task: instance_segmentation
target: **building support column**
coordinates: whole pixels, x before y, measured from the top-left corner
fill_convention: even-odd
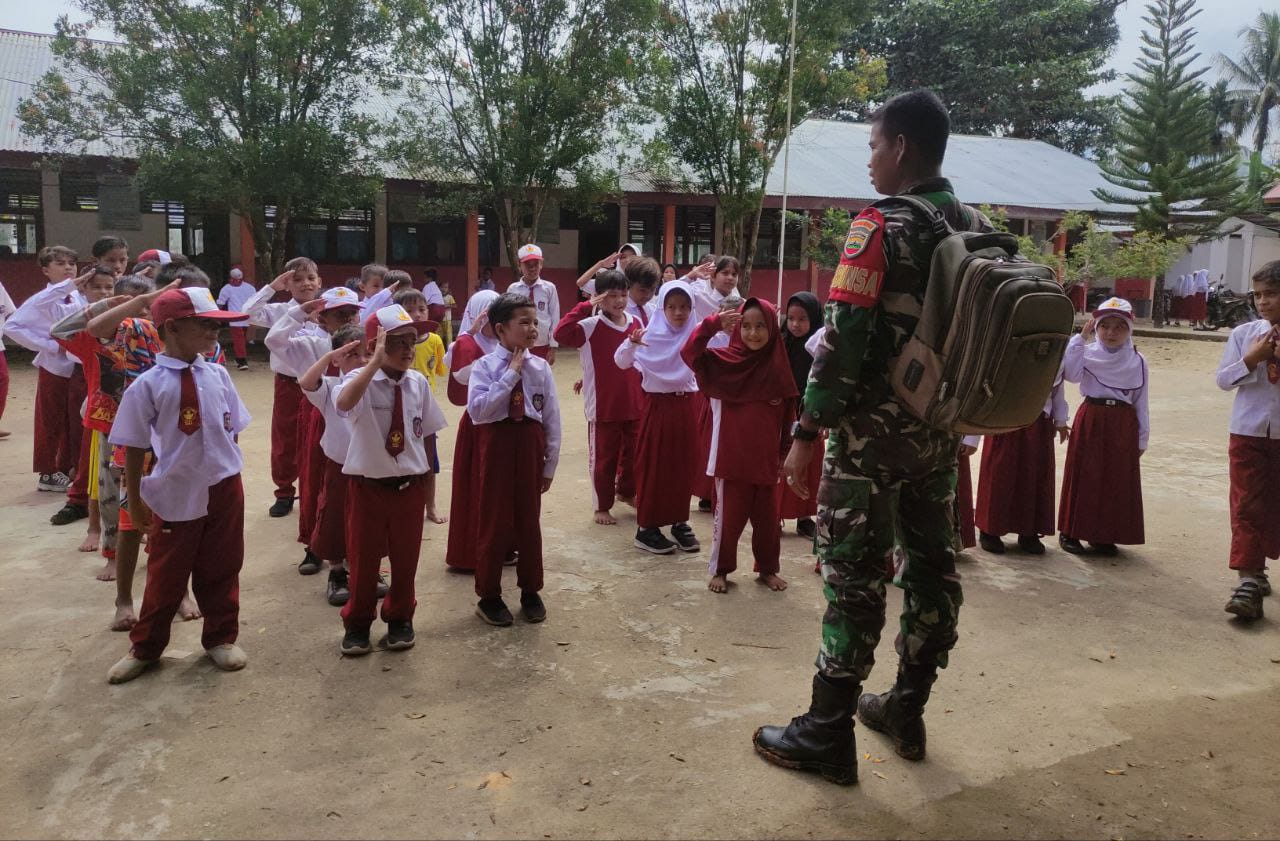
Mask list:
[[[468,298],[475,290],[471,289],[473,284],[478,283],[479,275],[479,215],[477,210],[473,209],[467,213],[465,225],[465,261],[467,274],[466,285],[464,290]]]
[[[248,219],[238,214],[232,214],[232,218],[236,220],[239,233],[239,246],[236,258],[245,274],[247,280],[260,286],[259,279],[263,283],[269,283],[271,280],[255,278],[257,265],[256,260],[256,249],[252,229]]]
[[[374,201],[374,262],[387,264],[389,234],[388,229],[388,201],[386,189],[382,189],[377,192]]]
[[[664,223],[662,257],[661,261],[663,264],[674,263],[675,251],[675,226],[676,208],[674,204],[666,204],[664,208]]]

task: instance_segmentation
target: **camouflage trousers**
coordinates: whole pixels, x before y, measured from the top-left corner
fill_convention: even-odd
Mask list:
[[[904,602],[895,647],[902,663],[944,667],[958,638],[956,631],[962,592],[955,561],[953,506],[956,489],[956,438],[931,430],[914,430],[910,433],[858,438],[847,425],[830,436],[818,493],[817,546],[827,603],[817,667],[824,676],[866,679],[873,668],[875,651],[886,619],[886,582],[904,590]]]

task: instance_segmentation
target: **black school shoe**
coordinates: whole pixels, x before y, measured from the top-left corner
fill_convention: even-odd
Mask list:
[[[1259,584],[1263,597],[1270,596],[1272,592],[1272,588],[1269,579],[1265,570],[1256,573],[1255,577]]]
[[[708,513],[713,511],[713,503],[709,500],[700,498],[698,502],[698,510],[701,512]]]
[[[521,613],[524,619],[530,623],[540,623],[546,619],[546,611],[545,606],[538,593],[532,592],[526,592],[521,594]]]
[[[347,603],[350,597],[349,586],[349,575],[346,569],[334,568],[330,570],[326,590],[326,599],[331,606],[341,607]]]
[[[299,574],[304,575],[313,575],[319,572],[323,566],[323,560],[307,549],[302,560],[297,567]]]
[[[368,629],[347,629],[340,646],[340,653],[345,656],[362,656],[370,653],[372,648]]]
[[[1089,546],[1092,551],[1100,556],[1109,557],[1113,557],[1119,555],[1119,550],[1115,543],[1095,543],[1091,542]]]
[[[1251,622],[1263,618],[1263,594],[1261,586],[1254,580],[1242,580],[1235,588],[1230,599],[1225,607],[1225,611],[1234,615],[1247,622]]]
[[[1045,555],[1046,549],[1038,535],[1020,535],[1018,538],[1018,545],[1021,551],[1027,554],[1036,555]]]
[[[388,623],[388,632],[384,640],[386,648],[391,651],[406,650],[412,648],[415,643],[415,636],[411,621],[393,621]]]
[[[992,554],[1005,554],[1006,548],[1000,537],[984,532],[979,532],[979,545],[985,551]]]
[[[62,508],[50,517],[50,523],[55,526],[60,526],[69,524],[88,517],[89,514],[87,506],[71,503],[66,503]]]
[[[381,599],[385,597],[389,591],[389,586],[384,576],[380,572],[376,587],[376,594],[377,598]]]
[[[292,512],[294,505],[294,498],[288,497],[286,498],[277,498],[273,504],[269,509],[269,516],[276,518],[284,517],[288,515]]]
[[[1064,534],[1060,534],[1058,540],[1060,548],[1069,553],[1075,555],[1081,555],[1086,554],[1086,549],[1080,541]]]
[[[816,535],[816,525],[814,520],[810,518],[803,518],[796,521],[796,533],[801,536],[806,538],[813,539]]]
[[[681,550],[685,552],[699,552],[701,547],[692,529],[687,522],[674,524],[671,529],[672,538]]]
[[[650,528],[646,529],[638,529],[633,542],[636,547],[657,555],[665,555],[674,552],[677,544],[666,538],[658,528]]]
[[[512,625],[514,620],[510,611],[500,597],[483,598],[477,603],[476,613],[482,620],[493,626],[504,627]]]

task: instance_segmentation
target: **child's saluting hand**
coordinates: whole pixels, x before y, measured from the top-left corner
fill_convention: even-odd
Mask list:
[[[513,371],[520,375],[525,357],[527,352],[525,348],[521,347],[513,351],[509,366],[509,370]]]
[[[742,314],[737,310],[728,310],[720,313],[719,318],[722,331],[731,334],[742,320]]]
[[[643,339],[646,332],[646,328],[642,327],[637,328],[629,335],[629,339],[632,343],[643,346],[647,346]]]

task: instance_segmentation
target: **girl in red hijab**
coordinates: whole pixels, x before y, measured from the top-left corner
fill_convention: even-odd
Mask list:
[[[711,401],[712,439],[706,474],[714,479],[718,500],[709,568],[709,589],[717,593],[728,592],[727,575],[736,570],[737,543],[748,521],[753,525],[752,550],[759,582],[779,592],[788,586],[779,575],[781,525],[777,489],[782,462],[790,445],[790,425],[795,415],[798,392],[781,336],[776,311],[768,302],[751,297],[735,310],[710,315],[701,323],[680,352],[684,362],[694,371],[699,387]],[[708,343],[722,330],[731,336],[728,347],[709,348]]]

